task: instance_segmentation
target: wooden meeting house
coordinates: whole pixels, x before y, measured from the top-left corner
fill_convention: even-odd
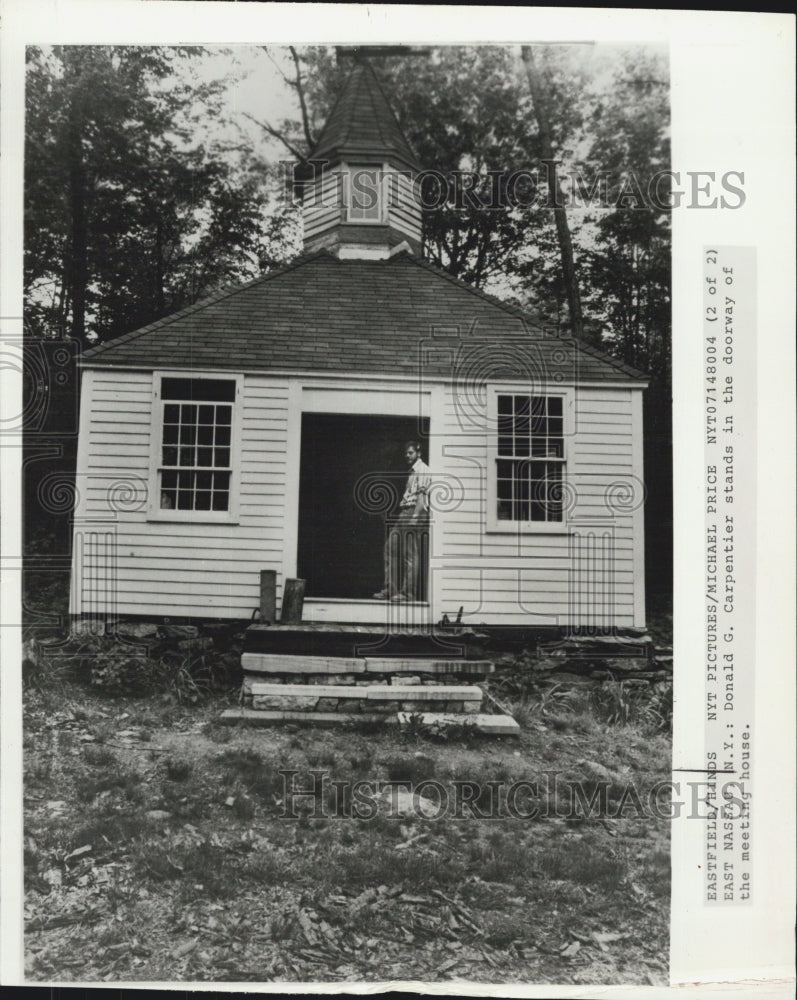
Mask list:
[[[369,62],[357,58],[310,159],[326,164],[301,186],[305,252],[292,263],[86,352],[83,362],[71,611],[78,618],[164,622],[250,620],[259,603],[261,570],[275,571],[278,613],[287,580],[305,580],[304,623],[438,623],[443,617],[476,626],[644,627],[642,485],[642,374],[589,346],[549,334],[523,312],[479,291],[426,262],[421,255],[421,209],[413,180],[421,170]],[[418,438],[432,475],[428,548],[424,554],[421,591],[414,600],[397,604],[373,599],[382,586],[385,531],[407,477],[403,443]]]

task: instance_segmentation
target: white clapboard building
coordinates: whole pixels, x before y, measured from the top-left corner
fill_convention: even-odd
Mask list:
[[[642,454],[644,376],[594,348],[546,333],[534,319],[425,262],[421,256],[421,211],[413,179],[420,169],[369,63],[357,59],[311,158],[326,165],[303,185],[305,252],[296,262],[88,351],[83,359],[71,608],[77,618],[165,620],[250,619],[259,602],[260,571],[275,570],[278,607],[286,579],[305,579],[304,621],[333,623],[438,622],[445,616],[472,625],[638,627],[645,625]],[[373,598],[382,585],[386,519],[407,479],[403,445],[418,438],[432,474],[430,527],[421,591],[413,602],[390,604]]]

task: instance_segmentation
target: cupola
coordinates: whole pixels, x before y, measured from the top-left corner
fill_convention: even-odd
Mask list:
[[[373,68],[363,55],[355,55],[350,73],[306,165],[297,169],[296,176],[302,201],[305,252],[326,248],[342,258],[382,259],[391,256],[402,245],[413,253],[421,254],[421,208],[415,182],[420,167],[408,142],[402,131]]]

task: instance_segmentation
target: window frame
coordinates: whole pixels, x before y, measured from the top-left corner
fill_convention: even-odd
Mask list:
[[[383,225],[387,222],[388,176],[387,164],[381,163],[351,162],[347,161],[343,166],[344,178],[344,197],[343,214],[344,222],[349,225],[378,226]],[[352,173],[356,170],[376,171],[378,175],[379,205],[379,213],[377,218],[357,219],[351,217],[352,203]]]
[[[158,370],[153,372],[149,483],[149,495],[147,513],[147,521],[201,524],[237,524],[239,517],[240,450],[243,389],[243,374],[219,371]],[[160,508],[162,460],[164,407],[175,400],[164,401],[161,396],[162,381],[168,378],[197,380],[204,379],[224,380],[234,383],[235,389],[232,410],[230,453],[230,476],[228,509],[224,511],[165,509]],[[207,471],[215,471],[214,467],[209,467]]]
[[[506,456],[498,456],[498,395],[558,397],[562,399],[563,431],[563,457],[556,463],[562,465],[562,483],[567,482],[571,458],[570,445],[575,427],[574,410],[574,395],[572,389],[545,387],[530,389],[528,385],[512,384],[487,385],[487,493],[486,532],[493,534],[570,534],[567,509],[563,509],[563,519],[559,521],[548,521],[499,519],[497,510],[498,494],[497,481],[498,459],[506,460]]]

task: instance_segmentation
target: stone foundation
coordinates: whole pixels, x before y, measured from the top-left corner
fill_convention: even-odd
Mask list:
[[[621,681],[632,687],[671,681],[673,672],[672,648],[655,646],[650,636],[644,633],[630,636],[620,635],[598,636],[572,636],[555,643],[541,643],[518,654],[504,654],[497,658],[497,670],[503,674],[509,673],[529,676],[540,687],[563,684],[568,685],[601,684],[608,681]]]

